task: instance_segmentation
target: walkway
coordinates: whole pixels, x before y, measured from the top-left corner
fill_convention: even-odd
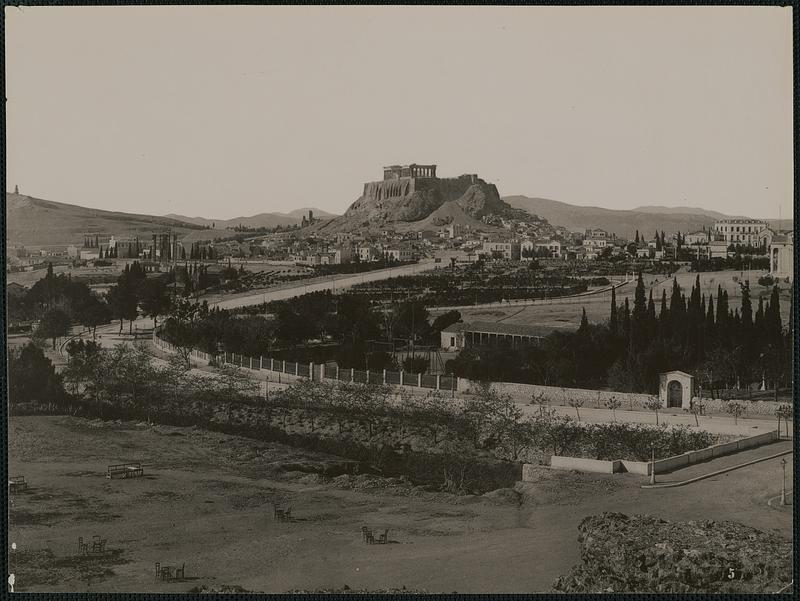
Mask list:
[[[229,309],[259,304],[279,300],[284,300],[308,293],[330,290],[334,292],[349,288],[358,284],[402,276],[415,274],[433,269],[440,265],[432,261],[426,261],[415,264],[399,266],[356,274],[344,274],[327,277],[323,279],[317,278],[305,282],[301,281],[270,288],[250,291],[250,292],[226,296],[214,295],[201,296],[199,300],[208,300],[209,306],[223,309]]]
[[[714,458],[710,460],[690,465],[666,474],[657,474],[655,488],[688,484],[702,479],[709,478],[723,477],[732,471],[762,462],[761,470],[775,472],[776,484],[780,487],[782,475],[781,459],[785,457],[787,461],[787,474],[792,474],[793,449],[793,441],[784,439],[773,443],[727,455]],[[642,488],[650,488],[647,484]]]

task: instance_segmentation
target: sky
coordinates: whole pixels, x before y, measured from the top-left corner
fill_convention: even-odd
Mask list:
[[[171,213],[220,219],[310,206],[341,214],[361,193],[364,182],[381,179],[384,164],[437,163],[440,178],[472,172],[497,185],[501,195],[523,194],[577,204],[627,209],[643,205],[695,206],[731,214],[764,217],[791,216],[793,195],[792,102],[792,15],[790,7],[425,7],[136,6],[132,7],[6,7],[7,187],[31,196],[97,208],[161,215]]]

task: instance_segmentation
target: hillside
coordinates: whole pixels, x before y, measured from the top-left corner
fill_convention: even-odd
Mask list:
[[[288,213],[272,212],[267,212],[254,215],[237,217],[230,219],[218,219],[199,217],[191,217],[174,214],[170,214],[165,217],[182,221],[202,226],[206,226],[221,230],[241,226],[252,228],[286,226],[300,224],[303,217],[308,215],[309,210],[313,211],[315,218],[328,219],[337,216],[314,208],[299,208]]]
[[[200,217],[188,217],[180,215],[171,214],[166,217],[183,221],[205,227],[206,226],[219,230],[241,226],[252,228],[284,226],[299,224],[302,219],[286,215],[271,213],[262,213],[257,215],[236,217],[231,219],[211,219]]]
[[[650,206],[642,206],[632,209],[633,212],[660,214],[693,214],[702,215],[716,219],[724,219],[734,217],[717,211],[709,210],[697,207],[687,207],[685,206],[671,207],[656,205]]]
[[[101,210],[14,194],[6,193],[6,238],[8,243],[33,246],[44,245],[54,245],[83,244],[84,233],[104,233],[126,236],[138,235],[144,237],[150,237],[154,231],[169,229],[182,236],[200,228],[196,225],[171,218]]]
[[[454,224],[471,228],[472,230],[476,230],[490,232],[503,229],[501,228],[488,225],[474,218],[465,212],[463,208],[455,201],[450,201],[443,204],[424,219],[417,221],[405,223],[397,229],[404,231],[436,231],[447,225]]]
[[[677,231],[688,232],[699,230],[703,227],[712,227],[717,218],[712,216],[698,213],[666,213],[655,211],[653,207],[645,208],[650,211],[617,210],[588,206],[579,206],[547,199],[522,196],[509,196],[502,198],[511,206],[525,210],[547,220],[553,225],[562,226],[573,231],[582,231],[588,228],[600,228],[626,238],[634,238],[637,228],[642,235],[649,237],[657,230],[662,230],[668,235]]]

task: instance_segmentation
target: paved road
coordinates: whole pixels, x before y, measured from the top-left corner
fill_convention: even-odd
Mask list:
[[[208,301],[210,306],[222,309],[229,309],[259,304],[277,300],[283,300],[308,293],[329,290],[336,292],[349,288],[357,284],[382,280],[388,278],[414,274],[434,269],[438,265],[432,261],[421,262],[421,263],[378,270],[358,274],[334,276],[323,281],[303,282],[296,282],[284,287],[255,290],[249,293],[228,297],[211,296],[201,297]]]

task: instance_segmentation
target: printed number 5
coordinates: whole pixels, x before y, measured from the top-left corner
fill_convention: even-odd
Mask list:
[[[731,580],[735,578],[735,572],[734,568],[730,567],[729,566],[728,573],[728,579],[732,579]]]

